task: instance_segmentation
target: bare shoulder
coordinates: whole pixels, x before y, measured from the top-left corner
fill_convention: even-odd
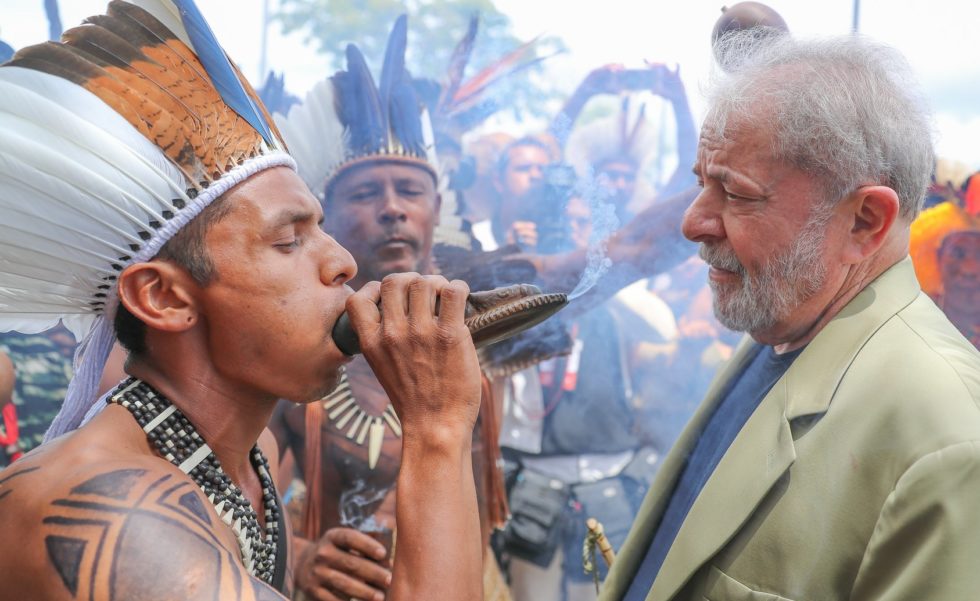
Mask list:
[[[235,538],[220,520],[207,499],[191,479],[164,460],[124,449],[111,458],[97,445],[85,444],[91,433],[80,432],[26,457],[0,474],[0,531],[6,533],[0,547],[0,586],[15,598],[71,599],[93,601],[187,599],[278,599],[276,593],[249,577],[241,563]]]

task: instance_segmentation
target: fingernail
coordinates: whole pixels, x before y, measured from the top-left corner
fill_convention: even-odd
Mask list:
[[[385,580],[387,588],[388,587],[390,587],[392,583],[392,574],[388,573]]]

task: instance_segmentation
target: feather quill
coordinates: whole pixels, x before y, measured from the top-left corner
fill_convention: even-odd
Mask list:
[[[256,96],[243,85],[244,81],[219,44],[210,27],[203,17],[193,0],[171,0],[177,9],[193,48],[225,103],[252,125],[255,130],[260,133],[270,147],[278,147],[277,139],[274,137],[265,113],[254,100]]]
[[[226,104],[213,79],[189,47],[151,14],[131,3],[112,0],[107,15],[90,18],[86,25],[68,30],[62,44],[48,43],[24,49],[14,64],[39,70],[63,77],[93,92],[157,145],[182,169],[191,187],[216,180],[228,170],[261,152],[264,142],[263,136],[235,111],[225,110]],[[230,63],[228,69],[242,94],[254,105],[254,92]]]
[[[385,111],[369,68],[360,50],[352,44],[346,47],[347,71],[339,73],[333,77],[340,97],[341,119],[350,133],[350,151],[358,155],[373,153],[383,146],[386,134],[384,127],[384,117]]]
[[[292,107],[286,115],[275,115],[275,120],[282,133],[292,155],[297,161],[299,174],[313,193],[321,200],[327,179],[331,174],[346,158],[346,131],[335,108],[336,95],[333,80],[327,79],[319,82],[309,91],[301,104]]]
[[[447,81],[440,98],[438,106],[446,106],[449,101],[454,98],[463,80],[466,68],[472,55],[479,26],[479,14],[473,14],[470,19],[466,33],[454,49],[449,64]]]
[[[392,141],[393,127],[391,120],[395,105],[394,95],[401,92],[400,87],[405,69],[405,55],[407,44],[407,16],[403,14],[398,17],[388,37],[379,84],[379,99],[381,108],[382,128],[384,135],[384,148],[390,152],[394,150]]]

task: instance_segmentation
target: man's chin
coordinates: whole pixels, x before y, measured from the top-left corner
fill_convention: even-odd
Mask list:
[[[379,263],[376,273],[380,275],[379,279],[392,274],[411,272],[419,272],[419,263],[413,258],[402,259]]]
[[[337,368],[325,377],[320,384],[301,399],[289,399],[296,404],[307,404],[321,400],[333,392],[339,385],[341,380],[342,368]]]

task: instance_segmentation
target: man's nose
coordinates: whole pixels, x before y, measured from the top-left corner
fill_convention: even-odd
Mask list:
[[[720,212],[716,206],[711,193],[703,188],[685,212],[681,226],[681,231],[686,238],[695,242],[700,242],[725,238],[725,231]]]
[[[382,196],[382,204],[379,211],[378,218],[382,222],[404,221],[408,218],[403,201],[399,196],[394,189],[387,189]]]
[[[327,236],[328,240],[321,263],[320,274],[321,282],[327,285],[336,286],[345,284],[355,277],[358,271],[356,263],[350,252],[331,237]]]

